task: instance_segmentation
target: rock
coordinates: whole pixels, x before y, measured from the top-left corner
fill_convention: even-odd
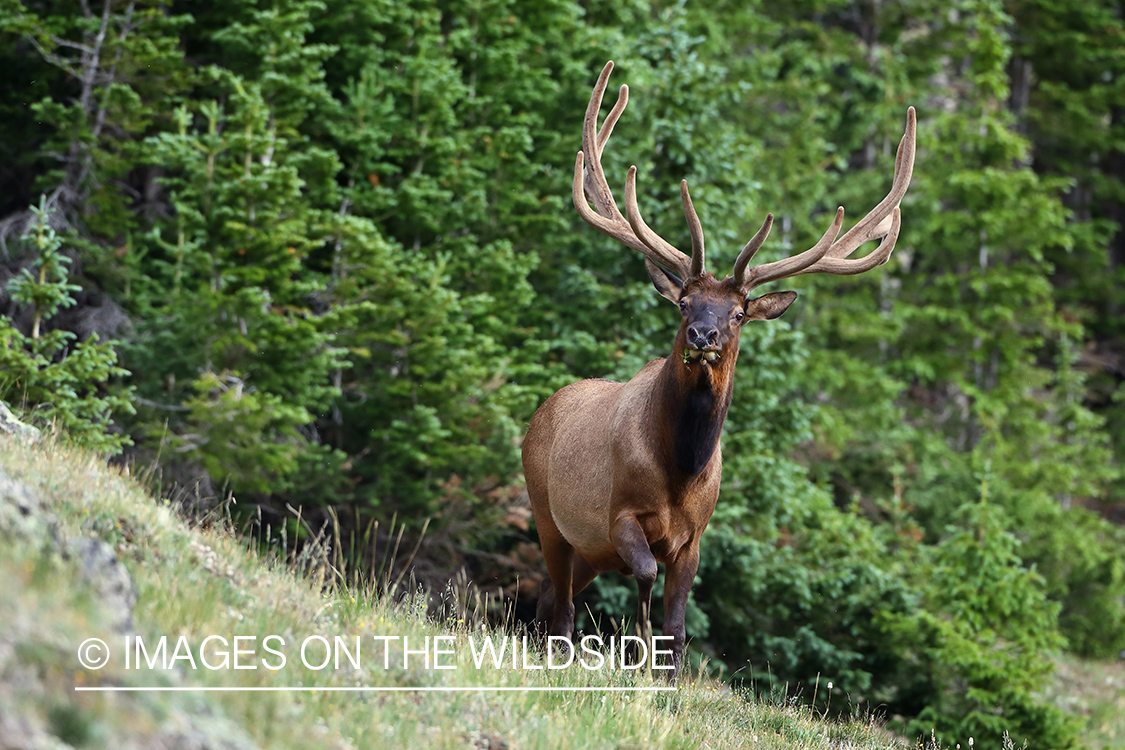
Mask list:
[[[0,468],[0,537],[7,543],[19,541],[38,547],[52,550],[77,561],[79,565],[79,574],[90,587],[107,615],[107,621],[120,632],[132,632],[132,611],[137,599],[137,594],[130,575],[125,567],[117,558],[112,546],[96,538],[84,537],[64,541],[60,536],[57,518],[45,508],[36,494],[24,484],[13,479]]]
[[[9,434],[31,443],[35,443],[40,439],[41,435],[39,430],[18,420],[8,407],[7,405],[0,401],[0,433],[5,434]]]
[[[71,745],[52,735],[43,725],[29,717],[22,717],[0,712],[0,750],[72,750]]]
[[[225,718],[219,717],[205,709],[196,711],[191,715],[178,711],[171,713],[159,733],[148,746],[165,750],[254,750],[258,747],[248,738],[243,730]]]
[[[95,538],[85,537],[71,540],[68,551],[81,563],[80,575],[93,589],[98,601],[112,626],[119,632],[132,632],[132,612],[137,600],[137,594],[130,575],[125,567],[117,558],[112,547],[108,544]]]
[[[6,541],[22,540],[28,542],[32,542],[55,535],[54,520],[44,511],[41,500],[23,484],[14,480],[0,468],[0,534]]]

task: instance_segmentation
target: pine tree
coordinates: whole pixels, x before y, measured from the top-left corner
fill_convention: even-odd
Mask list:
[[[16,304],[30,311],[31,325],[30,335],[23,334],[9,318],[0,318],[0,400],[31,410],[36,421],[57,428],[64,438],[99,452],[115,454],[130,442],[127,436],[112,430],[114,417],[133,413],[130,390],[115,383],[131,373],[117,365],[117,356],[110,342],[99,343],[96,333],[77,343],[75,333],[49,327],[51,319],[60,309],[74,304],[72,293],[80,288],[69,282],[67,268],[72,260],[61,252],[63,242],[50,223],[52,212],[44,195],[38,207],[31,207],[34,224],[22,239],[30,246],[34,261],[9,282],[7,290]]]

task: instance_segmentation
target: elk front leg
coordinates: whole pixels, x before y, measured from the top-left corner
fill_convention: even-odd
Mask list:
[[[642,529],[634,516],[618,519],[611,531],[611,539],[619,555],[632,572],[638,584],[637,628],[648,649],[651,645],[651,594],[657,575],[657,563]]]
[[[663,626],[663,635],[672,636],[673,670],[665,671],[671,681],[675,681],[681,670],[686,638],[685,616],[687,603],[697,570],[699,559],[698,542],[685,549],[673,560],[666,564],[664,594],[665,619]]]

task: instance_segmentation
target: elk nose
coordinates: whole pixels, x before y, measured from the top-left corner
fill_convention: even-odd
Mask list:
[[[718,340],[719,332],[715,327],[707,325],[692,325],[688,327],[687,333],[688,343],[698,349],[716,345]]]

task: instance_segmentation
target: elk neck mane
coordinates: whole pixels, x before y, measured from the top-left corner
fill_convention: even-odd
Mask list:
[[[705,365],[698,361],[685,363],[674,355],[665,360],[658,382],[659,415],[656,424],[663,425],[666,432],[664,443],[671,451],[676,468],[687,478],[697,475],[705,469],[715,452],[732,398],[734,365],[739,350],[734,346],[716,366]]]

